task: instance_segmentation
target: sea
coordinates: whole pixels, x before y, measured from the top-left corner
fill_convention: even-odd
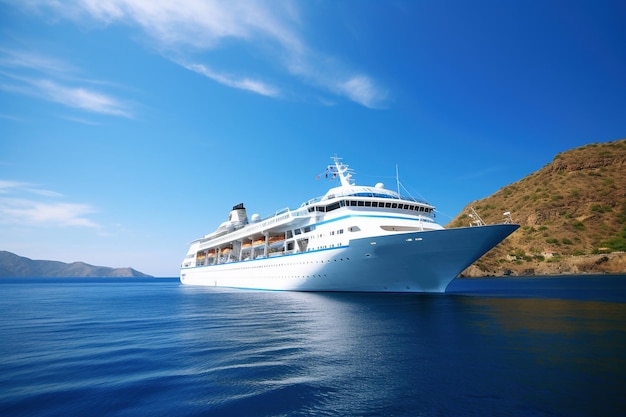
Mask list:
[[[298,293],[183,286],[175,279],[24,278],[0,280],[0,416],[454,416],[622,416],[626,410],[626,275],[604,276],[456,279],[444,294]]]

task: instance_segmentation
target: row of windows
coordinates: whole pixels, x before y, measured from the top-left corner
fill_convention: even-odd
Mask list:
[[[309,207],[309,212],[317,211],[320,212],[329,212],[345,206],[356,207],[373,207],[382,208],[401,209],[427,213],[431,213],[433,209],[419,205],[399,203],[396,202],[382,201],[347,200],[340,200],[340,201],[324,206]]]
[[[292,238],[294,234],[299,235],[303,233],[307,233],[315,229],[315,226],[306,226],[301,229],[294,229],[293,232],[289,229],[286,233],[286,237],[287,239]]]
[[[337,258],[322,260],[312,261],[296,262],[282,263],[278,264],[260,265],[248,265],[240,267],[235,267],[231,269],[235,270],[244,270],[266,268],[287,267],[291,267],[295,265],[318,264],[323,264],[327,263],[336,262],[350,261],[349,257],[344,258]]]

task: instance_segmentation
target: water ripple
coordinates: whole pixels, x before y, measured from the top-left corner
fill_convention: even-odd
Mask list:
[[[543,294],[524,287],[522,298],[467,292],[455,295],[311,294],[221,290],[180,286],[176,283],[23,283],[0,283],[3,296],[0,300],[0,416],[67,416],[72,415],[149,416],[253,416],[482,415],[615,415],[626,407],[623,397],[626,363],[623,348],[626,344],[626,304],[599,300],[585,300],[554,297],[554,281]]]

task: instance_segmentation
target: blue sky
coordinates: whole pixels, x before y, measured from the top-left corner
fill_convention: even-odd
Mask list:
[[[17,0],[0,2],[0,248],[31,258],[133,268],[157,276],[176,276],[189,241],[214,230],[227,216],[231,206],[243,201],[250,212],[266,216],[324,193],[333,183],[315,180],[336,153],[356,171],[356,182],[365,185],[381,181],[394,188],[396,163],[403,184],[413,196],[424,198],[439,208],[438,220],[444,225],[470,202],[482,198],[548,164],[557,153],[585,144],[626,138],[626,4],[622,0],[584,1],[367,1],[297,1]]]

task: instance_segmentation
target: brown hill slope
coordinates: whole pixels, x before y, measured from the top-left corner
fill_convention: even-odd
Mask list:
[[[611,142],[591,144],[558,154],[550,164],[517,182],[506,186],[487,198],[473,202],[446,227],[468,226],[470,207],[474,208],[486,223],[501,223],[503,212],[510,211],[514,222],[521,225],[519,230],[463,272],[462,276],[511,275],[548,275],[562,273],[626,273],[626,176],[626,139]]]

